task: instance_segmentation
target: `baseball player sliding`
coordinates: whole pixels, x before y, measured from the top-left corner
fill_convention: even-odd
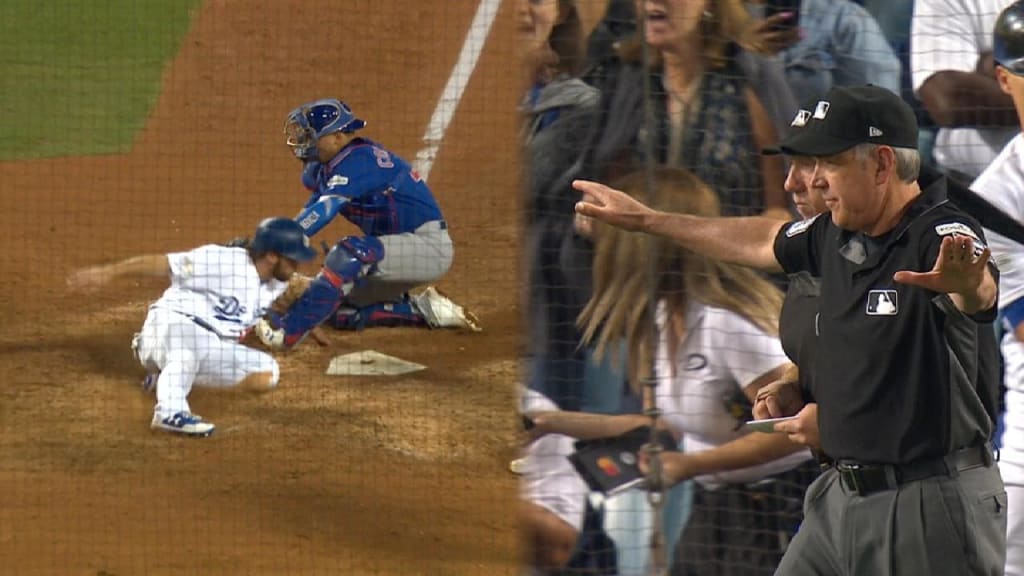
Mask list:
[[[355,135],[366,125],[345,103],[335,99],[321,99],[299,106],[288,114],[284,128],[292,153],[303,162],[302,183],[312,194],[296,220],[311,238],[339,215],[358,227],[363,234],[344,237],[327,253],[322,269],[293,308],[286,314],[271,313],[257,324],[256,334],[271,349],[292,348],[317,326],[326,321],[337,328],[360,329],[369,326],[420,325],[439,326],[475,324],[464,311],[430,288],[410,298],[409,290],[440,279],[450,268],[454,249],[443,214],[429,187],[407,162],[370,139]]]
[[[120,277],[133,276],[169,277],[171,284],[159,299],[151,305],[141,331],[135,335],[131,346],[136,357],[149,373],[143,385],[148,391],[155,383],[156,403],[150,428],[194,436],[207,436],[214,432],[214,425],[191,412],[187,399],[193,385],[267,390],[277,386],[280,366],[271,355],[239,343],[247,331],[286,290],[300,263],[312,260],[316,255],[301,227],[290,218],[270,218],[260,222],[248,248],[216,245],[205,245],[187,252],[138,256],[115,263],[83,269],[71,275],[68,281],[73,288],[94,289]]]

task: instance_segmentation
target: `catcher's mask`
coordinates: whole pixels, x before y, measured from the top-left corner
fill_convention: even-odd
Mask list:
[[[250,245],[250,250],[257,253],[275,252],[287,258],[301,262],[313,260],[318,252],[310,246],[309,240],[301,226],[292,219],[283,217],[273,217],[265,219],[259,223]]]
[[[362,120],[357,118],[346,104],[336,99],[321,99],[299,106],[288,114],[284,127],[288,145],[296,157],[303,160],[315,159],[317,155],[316,144],[319,138],[335,132],[352,133],[362,128],[367,124]]]

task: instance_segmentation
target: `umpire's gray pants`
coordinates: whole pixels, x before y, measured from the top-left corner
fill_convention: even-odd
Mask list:
[[[1003,574],[1006,542],[1006,492],[997,466],[981,466],[964,470],[954,477],[940,476],[907,483],[896,488],[860,496],[840,482],[838,472],[833,468],[823,473],[807,490],[804,505],[804,520],[775,572],[776,576],[994,576]]]

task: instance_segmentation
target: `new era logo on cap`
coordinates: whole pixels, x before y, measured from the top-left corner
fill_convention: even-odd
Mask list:
[[[883,135],[883,131],[878,128],[870,125],[869,130],[869,137],[878,137]]]

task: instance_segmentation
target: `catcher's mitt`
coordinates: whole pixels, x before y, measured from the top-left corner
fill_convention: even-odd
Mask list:
[[[295,272],[289,280],[287,289],[276,299],[270,304],[270,311],[280,316],[285,314],[295,303],[308,288],[313,278]],[[267,345],[259,336],[260,324],[256,325],[242,337],[241,342],[248,346],[270,352],[277,352],[282,350]],[[320,346],[327,346],[328,342],[318,327],[312,329],[309,336]]]
[[[292,306],[308,288],[313,279],[311,277],[295,272],[289,280],[287,289],[271,304],[270,309],[279,314],[283,314],[289,310]]]

